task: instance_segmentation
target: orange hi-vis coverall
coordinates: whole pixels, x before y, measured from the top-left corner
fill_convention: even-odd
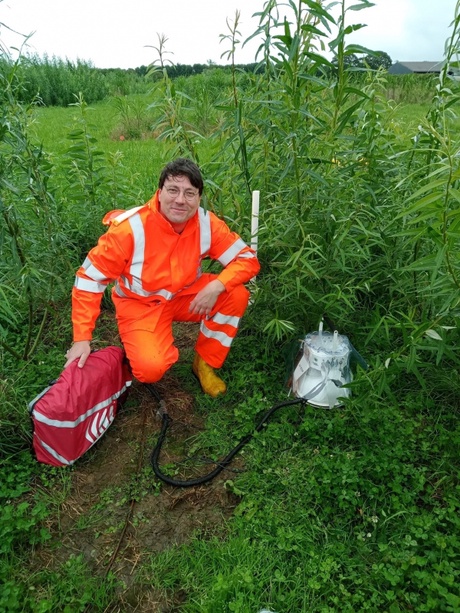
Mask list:
[[[151,383],[158,381],[178,359],[179,353],[173,342],[172,321],[201,322],[195,349],[204,361],[214,368],[221,367],[226,358],[248,303],[249,292],[243,285],[259,272],[260,266],[254,251],[216,215],[200,207],[189,221],[181,234],[176,233],[159,211],[159,191],[143,206],[123,212],[113,217],[109,213],[103,220],[110,227],[90,252],[77,273],[72,295],[72,317],[75,341],[90,340],[100,311],[101,298],[108,284],[115,281],[112,293],[120,336],[134,375],[140,382]],[[225,291],[220,294],[208,318],[189,312],[189,306],[195,295],[212,280],[217,278],[224,285]],[[219,274],[203,273],[201,265],[205,257],[217,260],[223,267]]]

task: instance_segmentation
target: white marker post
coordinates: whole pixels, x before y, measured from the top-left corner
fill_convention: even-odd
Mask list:
[[[251,247],[257,254],[258,240],[259,209],[260,197],[260,191],[256,190],[252,192],[252,205],[251,228]],[[251,296],[249,302],[251,305],[253,301],[253,296],[256,287],[255,284],[256,277],[254,277],[249,281]]]
[[[260,193],[261,192],[257,190],[252,192],[252,206],[251,229],[251,247],[257,252],[258,243],[258,239],[257,232],[258,234],[259,213]]]

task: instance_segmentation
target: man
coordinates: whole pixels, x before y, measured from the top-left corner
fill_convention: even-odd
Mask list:
[[[108,283],[115,281],[112,293],[120,336],[134,376],[143,383],[155,383],[178,359],[179,353],[173,342],[172,325],[174,321],[201,322],[192,369],[199,380],[204,392],[214,397],[226,392],[226,385],[213,370],[224,363],[248,303],[249,293],[244,284],[257,274],[260,268],[255,252],[217,216],[199,206],[203,188],[203,180],[198,166],[186,158],[180,158],[166,165],[161,173],[157,192],[145,205],[126,211],[115,211],[106,215],[103,222],[110,227],[90,252],[77,274],[72,294],[72,317],[74,332],[74,343],[67,353],[65,367],[78,358],[78,366],[83,367],[91,350],[90,341],[100,309],[101,298]],[[219,274],[202,273],[201,262],[206,257],[219,261],[223,268]]]

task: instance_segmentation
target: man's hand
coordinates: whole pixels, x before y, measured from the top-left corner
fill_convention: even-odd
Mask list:
[[[65,368],[71,363],[79,357],[78,367],[82,369],[86,361],[91,352],[90,341],[85,340],[83,341],[79,341],[74,343],[70,349],[65,353],[66,361],[64,368]]]
[[[197,294],[190,304],[189,311],[192,313],[205,317],[209,316],[216,302],[218,297],[225,289],[225,287],[221,281],[215,279],[210,282],[200,291]]]

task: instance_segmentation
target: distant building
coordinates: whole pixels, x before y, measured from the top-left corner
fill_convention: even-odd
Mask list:
[[[440,72],[445,62],[441,61],[433,62],[434,61],[406,62],[401,62],[397,61],[391,66],[388,71],[391,74],[409,74],[413,73],[422,74],[436,74]]]
[[[428,61],[416,62],[400,62],[398,61],[391,65],[388,71],[391,74],[399,75],[410,74],[439,74],[444,65],[444,61],[432,62]],[[460,82],[460,62],[454,61],[449,66],[448,75],[453,79]]]

